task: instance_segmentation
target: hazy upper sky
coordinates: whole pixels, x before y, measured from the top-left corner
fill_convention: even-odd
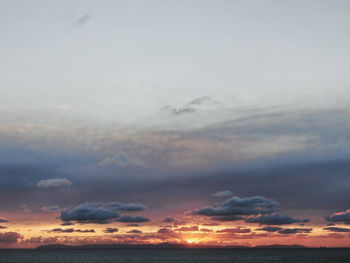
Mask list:
[[[52,242],[81,243],[79,236],[91,236],[91,242],[132,242],[127,232],[119,225],[118,240],[108,239],[100,223],[123,224],[123,221],[145,223],[143,241],[154,239],[158,241],[185,242],[190,237],[202,243],[243,244],[236,228],[234,237],[200,233],[194,229],[178,230],[176,226],[202,225],[209,220],[224,222],[222,228],[251,227],[249,245],[272,243],[292,243],[340,245],[349,241],[346,226],[350,221],[348,195],[350,188],[349,167],[350,131],[350,31],[350,1],[264,1],[204,1],[106,1],[48,1],[2,0],[0,4],[0,229],[0,246],[32,246]],[[73,231],[70,238],[62,236],[54,240],[36,239],[40,236],[54,237],[48,231],[67,221],[91,225],[97,233]],[[310,239],[298,239],[295,235],[287,234],[288,238],[279,239],[284,229],[258,230],[265,225],[289,227],[294,223],[294,234],[309,235]],[[121,217],[120,212],[144,211],[143,215],[151,221]],[[91,212],[90,217],[77,220],[80,209]],[[326,223],[341,224],[335,229],[322,229]],[[109,213],[107,218],[95,218],[101,209]],[[315,230],[300,230],[299,223]],[[248,207],[250,212],[241,212],[241,206]],[[258,235],[261,230],[272,236]],[[259,210],[268,206],[270,210],[266,212]],[[156,232],[165,225],[167,230]],[[175,219],[162,221],[166,216]],[[144,206],[133,207],[141,202]]]
[[[61,105],[71,105],[71,115],[80,114],[91,115],[95,118],[104,117],[118,121],[126,121],[130,118],[136,118],[140,122],[145,114],[152,113],[167,105],[179,105],[199,96],[209,96],[229,106],[243,105],[256,107],[290,105],[294,107],[346,105],[349,101],[349,48],[350,42],[348,9],[350,5],[349,1],[53,1],[1,1],[0,35],[1,43],[1,104],[11,109],[32,110],[58,110]]]

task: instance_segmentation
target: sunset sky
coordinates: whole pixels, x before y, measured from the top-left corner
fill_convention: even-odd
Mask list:
[[[49,1],[2,0],[0,7],[0,248],[29,248],[49,244],[126,243],[130,244],[167,242],[194,245],[230,246],[235,245],[299,244],[309,246],[350,246],[350,1],[303,0],[175,0],[122,1],[106,0],[72,0]]]

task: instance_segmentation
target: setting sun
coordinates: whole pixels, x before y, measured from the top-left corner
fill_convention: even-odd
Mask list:
[[[193,244],[197,242],[199,240],[193,239],[188,239],[186,242],[189,244]]]

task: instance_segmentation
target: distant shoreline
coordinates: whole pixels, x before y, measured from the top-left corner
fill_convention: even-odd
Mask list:
[[[164,243],[158,244],[90,244],[74,246],[74,245],[55,244],[39,246],[35,248],[0,248],[0,250],[41,250],[45,251],[54,250],[220,250],[259,249],[350,249],[350,247],[309,247],[301,245],[296,244],[292,245],[283,245],[277,244],[251,247],[247,246],[216,246],[194,245]]]

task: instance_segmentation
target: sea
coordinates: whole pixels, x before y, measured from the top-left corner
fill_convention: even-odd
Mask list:
[[[329,248],[325,249],[231,249],[227,250],[213,249],[174,249],[168,250],[162,249],[158,250],[154,249],[150,250],[0,250],[0,263],[97,263],[178,263],[192,263],[196,262],[205,263],[268,263],[275,263],[279,262],[288,263],[350,263],[350,249],[332,249]]]

